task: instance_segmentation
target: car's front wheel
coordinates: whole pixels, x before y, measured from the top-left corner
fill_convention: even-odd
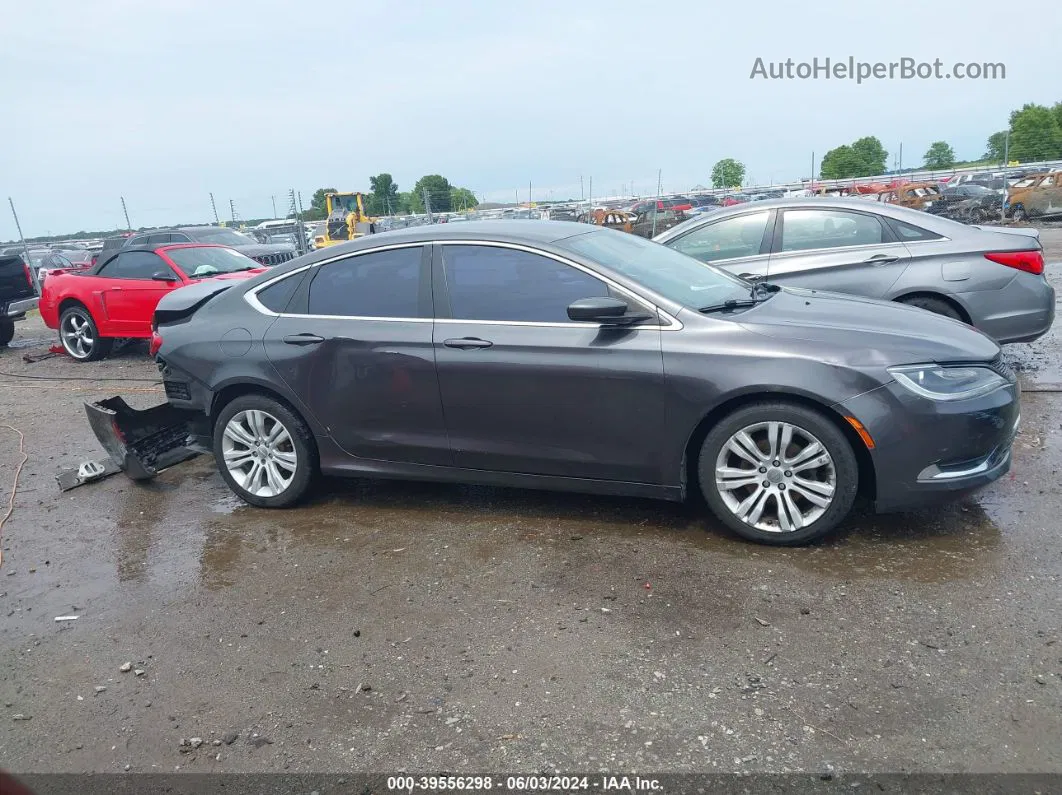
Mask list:
[[[213,435],[213,448],[216,461],[223,478],[236,495],[254,506],[274,508],[291,506],[306,494],[317,468],[316,450],[311,434],[304,421],[286,405],[266,395],[245,395],[234,400],[223,408],[216,418]]]
[[[60,318],[59,329],[61,343],[66,353],[76,360],[82,362],[94,361],[103,358],[109,354],[113,345],[113,339],[100,337],[96,323],[87,308],[81,305],[73,305],[63,311]]]
[[[740,408],[716,424],[706,436],[701,449],[698,468],[700,486],[708,506],[726,526],[744,538],[765,544],[791,546],[818,540],[836,528],[849,514],[858,490],[858,466],[852,447],[835,424],[815,410],[782,402],[764,402]]]

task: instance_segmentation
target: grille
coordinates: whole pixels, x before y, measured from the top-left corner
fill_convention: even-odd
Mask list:
[[[165,393],[168,398],[183,400],[190,400],[190,392],[187,384],[179,382],[169,381],[164,381]]]
[[[267,254],[255,256],[254,259],[261,264],[270,267],[278,265],[288,261],[294,258],[294,254],[289,252],[281,252],[283,253]]]
[[[1004,359],[1001,353],[989,363],[990,369],[1011,382],[1016,381],[1016,376],[1014,372]]]

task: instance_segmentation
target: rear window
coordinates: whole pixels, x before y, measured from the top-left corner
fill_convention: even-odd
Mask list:
[[[894,219],[888,218],[886,221],[900,240],[906,242],[913,241],[936,240],[942,239],[942,236],[938,234],[912,224]]]
[[[280,280],[259,291],[257,295],[258,301],[269,310],[278,314],[283,313],[302,280],[304,273],[300,273]]]

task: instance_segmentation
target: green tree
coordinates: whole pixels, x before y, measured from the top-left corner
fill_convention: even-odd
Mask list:
[[[827,152],[823,157],[820,168],[820,177],[826,179],[839,179],[871,176],[885,173],[887,152],[876,137],[869,136],[857,140],[851,144],[837,147]]]
[[[820,167],[820,177],[824,179],[840,179],[857,176],[862,169],[863,165],[857,153],[848,145],[842,145],[829,151],[823,156]]]
[[[924,156],[924,164],[926,168],[937,170],[950,168],[954,166],[956,161],[954,150],[949,144],[944,141],[938,141],[931,144]]]
[[[1008,155],[1007,148],[1007,131],[1000,131],[992,134],[988,139],[986,151],[983,157],[984,160],[1003,162]]]
[[[477,207],[479,202],[472,190],[465,188],[452,187],[450,191],[450,199],[451,207],[455,210],[463,210]]]
[[[302,217],[307,221],[322,220],[327,217],[326,198],[326,193],[336,193],[337,191],[335,187],[318,188],[312,196],[309,208]]]
[[[884,148],[879,139],[873,136],[868,136],[857,140],[851,144],[851,148],[857,155],[861,163],[861,173],[853,176],[871,176],[885,173],[888,153]]]
[[[713,167],[711,174],[713,187],[720,188],[740,187],[745,177],[745,165],[734,158],[725,158],[718,161]]]
[[[1062,102],[1059,102],[1052,106],[1051,110],[1058,124],[1062,129]]]
[[[445,177],[435,174],[422,176],[416,183],[412,192],[420,204],[422,213],[425,193],[427,194],[432,212],[448,212],[451,208],[451,185]]]
[[[370,215],[377,216],[392,214],[398,211],[397,204],[398,188],[391,174],[385,172],[369,178],[371,193],[365,197],[367,204],[366,210]]]
[[[1062,158],[1062,128],[1053,110],[1041,105],[1027,104],[1020,110],[1012,112],[1010,119],[1010,158],[1024,162]]]
[[[414,212],[423,212],[423,207],[421,206],[418,208],[414,201],[414,197],[412,191],[402,192],[397,194],[395,211],[399,214],[408,214]]]

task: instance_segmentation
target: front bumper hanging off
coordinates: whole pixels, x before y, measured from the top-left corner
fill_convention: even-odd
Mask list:
[[[198,451],[188,446],[193,427],[195,412],[174,407],[166,403],[143,410],[132,409],[121,397],[113,397],[101,401],[85,404],[88,421],[100,443],[120,469],[134,481],[148,480],[156,476],[158,472],[196,455]]]

